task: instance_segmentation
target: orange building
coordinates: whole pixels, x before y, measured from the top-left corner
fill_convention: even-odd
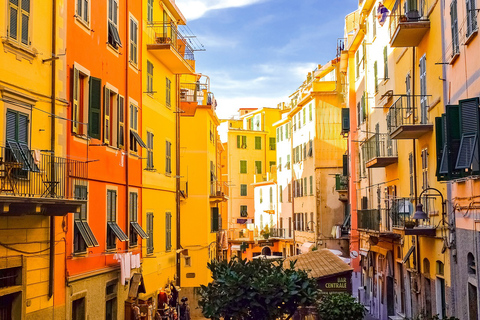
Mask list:
[[[84,206],[80,213],[68,217],[67,226],[68,230],[66,244],[67,266],[67,318],[90,318],[121,319],[129,313],[124,310],[125,301],[130,297],[128,287],[132,275],[140,272],[139,264],[120,263],[118,259],[130,259],[129,253],[141,257],[142,238],[148,237],[141,227],[142,207],[142,148],[147,147],[140,136],[142,132],[141,123],[142,104],[141,39],[142,2],[108,0],[106,5],[96,6],[90,1],[70,1],[67,7],[67,64],[66,69],[68,88],[68,113],[70,120],[67,130],[67,155],[89,162],[87,186],[72,186],[78,199],[88,199],[88,205]]]

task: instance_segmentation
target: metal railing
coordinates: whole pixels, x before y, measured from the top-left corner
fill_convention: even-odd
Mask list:
[[[228,238],[231,240],[249,240],[253,241],[254,237],[254,232],[253,230],[243,229],[229,229],[228,232]]]
[[[213,93],[208,91],[206,84],[196,83],[180,83],[180,100],[183,102],[195,102],[201,105],[207,105],[212,106],[212,109],[215,110],[217,105],[216,100]]]
[[[395,131],[399,127],[405,125],[411,125],[428,124],[428,113],[427,111],[429,104],[427,95],[403,95],[396,100],[389,109],[387,115],[387,127],[388,133]]]
[[[389,134],[376,134],[366,140],[362,147],[365,149],[365,161],[367,162],[380,157],[398,157],[397,146],[396,141],[391,139]]]
[[[194,55],[194,51],[188,42],[188,41],[180,32],[175,24],[171,22],[170,23],[158,22],[153,22],[148,24],[147,25],[147,45],[155,45],[168,44],[172,46],[186,61],[191,67],[195,67],[191,61],[195,61]]]
[[[380,231],[380,224],[381,220],[380,215],[380,210],[376,209],[363,209],[361,210],[357,210],[357,217],[358,229],[367,230]]]
[[[396,0],[393,8],[390,14],[389,30],[390,38],[394,36],[397,28],[400,23],[409,22],[428,21],[428,9],[430,5],[430,0]]]
[[[227,195],[228,187],[226,183],[226,182],[219,181],[215,181],[210,183],[210,196],[213,197],[223,197]]]
[[[348,177],[341,174],[336,174],[335,177],[335,191],[347,191],[348,189]]]
[[[13,146],[11,147],[0,147],[1,154],[0,159],[0,195],[27,197],[54,198],[63,199],[76,199],[74,186],[87,186],[87,163],[83,162],[55,156],[37,151],[32,151],[25,147],[17,148]]]

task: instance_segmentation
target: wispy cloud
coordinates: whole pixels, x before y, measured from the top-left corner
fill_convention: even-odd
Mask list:
[[[264,1],[266,0],[178,0],[177,4],[187,20],[194,20],[200,18],[205,15],[208,11],[213,10],[230,8],[239,7],[243,7]]]
[[[249,96],[247,97],[223,97],[218,100],[217,114],[220,119],[226,119],[238,114],[238,109],[245,107],[252,108],[275,107],[280,103],[286,100],[287,97],[270,97],[270,98],[255,96]]]

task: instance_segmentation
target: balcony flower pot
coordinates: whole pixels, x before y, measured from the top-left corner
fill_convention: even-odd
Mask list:
[[[415,226],[416,225],[415,221],[405,221],[404,226],[405,224],[405,228],[409,229],[413,229]]]

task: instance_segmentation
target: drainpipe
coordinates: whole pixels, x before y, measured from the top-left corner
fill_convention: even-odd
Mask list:
[[[179,94],[180,80],[180,75],[175,75],[176,85],[176,103],[175,118],[176,152],[176,250],[176,272],[177,276],[176,281],[176,285],[180,287],[181,283],[181,274],[180,255],[181,243],[180,214],[180,98]]]
[[[451,283],[450,298],[451,314],[454,315],[456,314],[456,291],[452,288],[456,288],[457,280],[456,276],[457,274],[456,253],[456,244],[454,243],[450,252],[450,268],[451,274],[450,279]],[[445,33],[445,21],[444,17],[445,13],[445,2],[440,0],[441,19],[441,23],[442,57],[442,61],[446,61],[445,52],[446,54]],[[452,183],[449,181],[446,186],[447,188],[447,201],[445,205],[445,208],[448,219],[448,222],[452,221],[453,225],[453,228],[455,228],[455,212],[452,213],[452,216],[449,215],[449,206],[453,207],[452,206]],[[443,93],[443,98],[444,112],[446,112],[446,107],[448,87],[447,76],[447,64],[442,64]],[[451,235],[453,232],[453,239],[455,239],[455,229],[451,230],[449,226],[449,231],[448,235]]]
[[[128,236],[130,227],[129,222],[129,161],[130,135],[127,137],[124,137],[125,154],[121,155],[126,157],[125,162],[125,225],[125,231]],[[129,111],[129,104],[128,100],[129,94],[129,86],[128,82],[129,72],[129,56],[126,51],[124,54],[125,60],[125,89],[124,112],[125,122],[128,126],[129,117],[128,119]],[[126,22],[125,26],[129,26],[129,19],[128,10],[129,6],[128,4],[128,0],[126,0],[125,3]],[[125,28],[125,39],[129,39],[128,36],[128,28]],[[125,104],[127,104],[127,108],[127,112],[125,112]],[[129,246],[129,243],[127,243],[127,250]]]
[[[294,163],[293,132],[294,132],[293,127],[295,124],[292,116],[291,121],[290,132],[291,148],[290,152],[291,156],[290,160],[291,160],[290,166],[291,170],[291,195],[292,209],[291,216],[292,214],[293,228],[293,245],[294,251],[293,255],[296,255],[296,241],[295,237],[296,225],[296,218],[294,206],[294,202],[295,196],[294,198],[295,191],[294,184],[295,186],[294,175]]]
[[[51,135],[50,139],[51,145],[51,160],[55,160],[55,131],[56,83],[56,11],[56,0],[52,0],[52,32],[51,36],[52,42],[51,52],[52,56],[51,63]],[[49,286],[48,297],[52,299],[54,287],[54,270],[55,248],[55,216],[50,216],[50,226],[49,245],[50,249],[49,262]],[[52,197],[55,191],[54,187],[55,175],[55,165],[54,161],[51,161],[51,184],[50,188]]]

